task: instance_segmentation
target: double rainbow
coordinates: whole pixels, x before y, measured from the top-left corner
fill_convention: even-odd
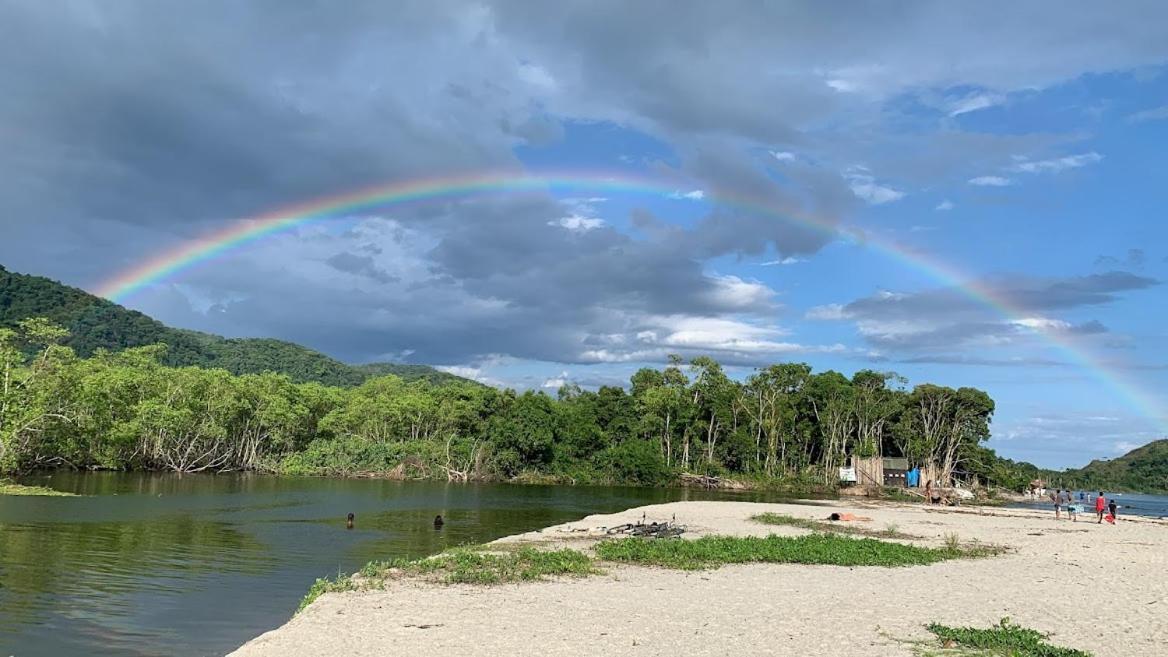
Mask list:
[[[369,210],[436,200],[565,188],[606,192],[672,195],[678,193],[676,184],[622,173],[564,173],[536,175],[512,172],[490,172],[451,177],[418,179],[375,186],[307,201],[238,221],[223,229],[185,243],[122,272],[99,285],[96,294],[118,302],[139,291],[194,266],[270,236],[315,221]],[[870,234],[864,238],[865,245],[941,284],[957,289],[970,299],[1011,320],[1025,319],[1029,313],[992,289],[968,278],[948,265]],[[1153,420],[1158,431],[1168,431],[1168,422],[1151,397],[1055,331],[1040,331],[1046,341],[1113,391],[1123,401],[1146,418]],[[709,201],[767,215],[834,236],[839,234],[839,228],[829,222],[812,216],[794,214],[757,199],[716,194]]]

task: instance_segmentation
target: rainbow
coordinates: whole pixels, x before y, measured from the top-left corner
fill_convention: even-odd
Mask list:
[[[678,195],[677,183],[622,173],[579,172],[540,174],[517,172],[487,172],[466,175],[395,182],[310,200],[237,221],[226,227],[187,242],[120,273],[97,286],[96,294],[117,302],[188,269],[265,238],[316,221],[393,206],[507,193],[542,192],[560,188],[618,193]],[[875,236],[857,237],[867,246],[943,285],[954,287],[972,300],[1014,322],[1029,317],[1026,311],[994,290],[966,276],[949,265]],[[1109,388],[1130,407],[1155,423],[1156,430],[1168,432],[1168,421],[1153,398],[1055,331],[1037,329],[1050,344]],[[718,194],[706,197],[707,201],[768,215],[836,237],[847,232],[827,220],[774,207],[764,200]]]

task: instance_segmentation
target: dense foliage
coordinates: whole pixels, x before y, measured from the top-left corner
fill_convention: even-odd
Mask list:
[[[1115,459],[1093,461],[1083,468],[1067,472],[1064,477],[1073,487],[1081,489],[1112,491],[1138,491],[1154,493],[1168,493],[1168,439],[1162,439],[1143,446]]]
[[[355,386],[373,376],[393,374],[408,380],[424,379],[436,384],[458,378],[426,366],[382,363],[360,366],[351,366],[299,345],[271,339],[228,339],[213,335],[171,328],[143,314],[45,278],[11,273],[0,266],[0,328],[15,328],[20,321],[35,317],[44,317],[69,330],[64,343],[80,356],[88,357],[102,349],[109,351],[165,343],[169,347],[161,357],[164,364],[177,367],[192,366],[223,369],[236,374],[275,372],[286,374],[295,382],[312,381],[334,386]]]
[[[832,484],[835,470],[851,454],[903,454],[915,462],[934,461],[948,472],[990,478],[999,462],[980,444],[988,435],[994,403],[981,390],[923,385],[905,391],[894,376],[863,370],[850,379],[831,371],[816,375],[805,364],[780,364],[761,369],[741,383],[731,380],[716,361],[702,356],[686,364],[675,357],[665,369],[641,369],[632,376],[630,391],[612,386],[589,392],[568,384],[554,398],[542,393],[499,390],[460,380],[442,386],[390,375],[372,378],[352,389],[297,382],[283,373],[235,374],[223,369],[167,366],[164,344],[78,357],[68,345],[68,332],[44,319],[32,319],[0,332],[0,472],[18,472],[45,466],[189,471],[256,469],[308,474],[380,474],[460,480],[529,477],[591,482],[668,483],[682,471]]]

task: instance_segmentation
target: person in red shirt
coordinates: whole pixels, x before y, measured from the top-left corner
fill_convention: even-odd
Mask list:
[[[1101,490],[1095,501],[1095,507],[1098,517],[1097,524],[1101,524],[1103,520],[1105,509],[1106,511],[1106,501],[1103,493]]]

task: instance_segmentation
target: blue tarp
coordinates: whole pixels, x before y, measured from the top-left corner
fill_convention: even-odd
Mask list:
[[[908,487],[919,487],[920,471],[918,467],[914,467],[906,472],[906,483]]]

